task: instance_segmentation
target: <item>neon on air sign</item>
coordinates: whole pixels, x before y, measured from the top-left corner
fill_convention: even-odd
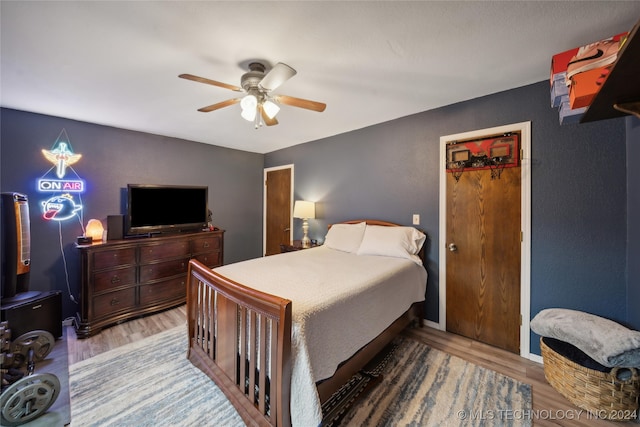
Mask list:
[[[80,160],[83,155],[74,153],[65,130],[63,129],[51,150],[42,150],[44,157],[54,165],[37,181],[37,191],[44,193],[53,193],[48,199],[40,201],[44,220],[64,221],[81,215],[82,207],[80,196],[85,190],[85,183],[71,166]],[[65,178],[69,170],[74,177]],[[66,137],[66,141],[61,140],[63,133]]]
[[[60,180],[38,179],[38,191],[43,192],[54,191],[71,192],[80,193],[84,192],[84,181],[80,180]]]

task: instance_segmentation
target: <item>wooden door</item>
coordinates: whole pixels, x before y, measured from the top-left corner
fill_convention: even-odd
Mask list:
[[[291,172],[291,168],[284,168],[275,170],[267,171],[265,182],[265,255],[271,255],[280,253],[280,244],[290,244],[291,240]]]
[[[465,170],[457,183],[452,173],[447,173],[446,192],[447,215],[446,228],[447,255],[446,260],[446,330],[519,354],[520,337],[521,205],[521,167],[512,167],[503,169],[500,178],[491,179],[491,170]]]

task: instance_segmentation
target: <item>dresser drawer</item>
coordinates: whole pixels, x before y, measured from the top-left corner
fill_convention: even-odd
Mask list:
[[[94,317],[97,318],[110,315],[118,311],[129,309],[135,307],[135,288],[130,288],[101,295],[93,298]]]
[[[180,274],[185,274],[186,276],[189,258],[150,264],[140,266],[140,283],[144,283],[148,281],[174,276]]]
[[[135,284],[136,280],[136,271],[135,267],[128,267],[130,268],[114,269],[105,271],[98,273],[94,273],[93,278],[93,291],[97,293],[108,290],[112,288],[126,285]]]
[[[220,234],[211,234],[204,237],[196,238],[191,241],[192,246],[191,251],[193,253],[209,252],[211,251],[220,250],[222,246],[222,240]]]
[[[140,247],[140,262],[143,263],[163,259],[185,256],[189,256],[190,252],[189,243],[185,240],[180,240],[182,241],[166,242],[161,244],[149,245],[144,245]]]
[[[146,285],[140,286],[140,303],[142,306],[150,304],[154,302],[161,301],[163,302],[186,297],[186,276],[183,278],[178,278]]]
[[[107,268],[123,265],[135,264],[136,261],[135,256],[135,248],[127,248],[125,249],[116,249],[112,250],[95,252],[93,255],[93,268],[97,270]]]
[[[221,252],[212,252],[208,253],[203,253],[195,256],[194,258],[206,266],[211,268],[219,266],[222,264],[221,256]]]

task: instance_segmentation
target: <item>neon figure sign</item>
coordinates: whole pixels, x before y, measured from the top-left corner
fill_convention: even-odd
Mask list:
[[[79,195],[85,191],[85,183],[71,166],[80,160],[82,154],[75,154],[72,149],[66,131],[63,129],[54,144],[51,150],[42,150],[44,157],[54,165],[37,181],[37,191],[45,193],[56,193],[46,200],[40,201],[44,220],[65,221],[81,214],[82,206]],[[71,179],[64,178],[70,170],[75,177]],[[60,139],[64,133],[66,141]],[[73,198],[78,196],[78,202]]]

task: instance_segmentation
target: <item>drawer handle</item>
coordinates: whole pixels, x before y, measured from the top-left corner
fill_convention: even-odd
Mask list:
[[[111,283],[114,284],[118,283],[122,280],[117,276],[114,276],[113,278],[112,276]]]
[[[204,242],[203,247],[205,248],[209,248],[210,245],[209,242]]]
[[[110,305],[113,306],[118,305],[120,301],[116,298],[115,298],[110,301]]]

